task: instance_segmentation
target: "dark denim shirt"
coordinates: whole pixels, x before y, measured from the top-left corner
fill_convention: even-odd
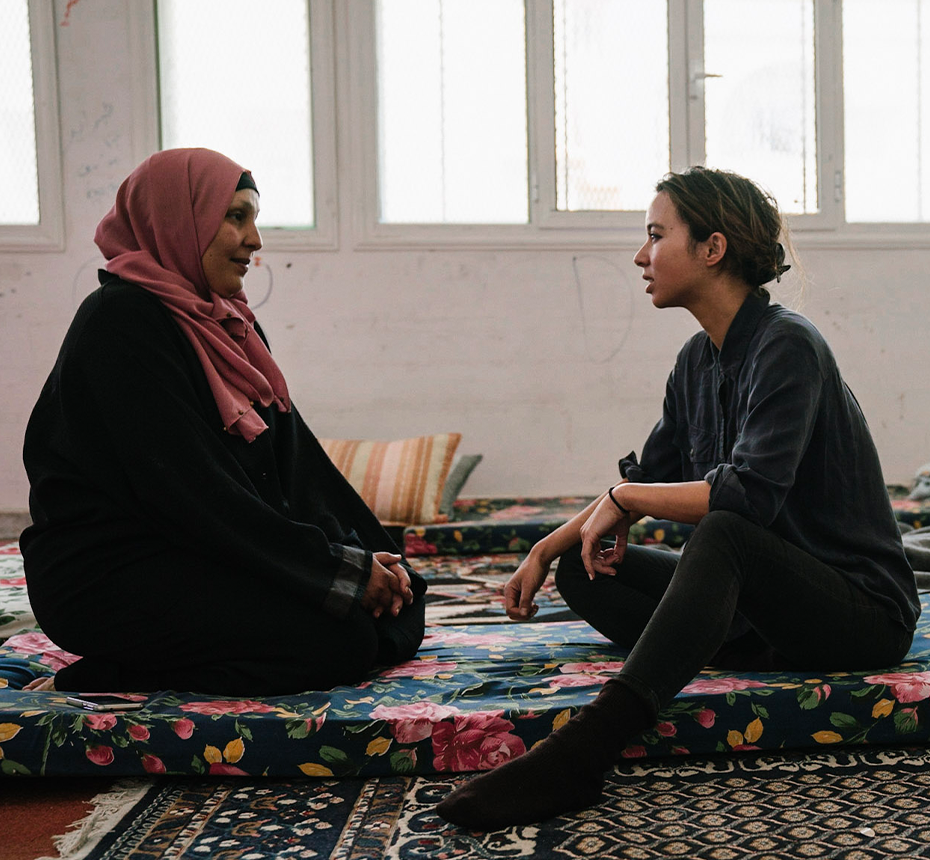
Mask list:
[[[748,297],[734,319],[719,352],[703,330],[684,344],[668,381],[662,416],[644,446],[640,465],[633,455],[621,461],[621,473],[633,481],[672,482],[706,480],[711,486],[709,510],[731,510],[768,529],[849,577],[858,586],[875,597],[907,628],[913,629],[920,611],[914,576],[907,562],[870,430],[855,397],[843,381],[833,355],[822,335],[807,318],[770,301],[768,294]]]

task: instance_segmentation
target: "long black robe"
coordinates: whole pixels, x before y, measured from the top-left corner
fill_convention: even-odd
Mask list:
[[[29,595],[42,629],[61,647],[86,657],[58,674],[59,689],[190,689],[208,692],[257,694],[327,687],[357,679],[376,664],[411,657],[422,639],[423,600],[403,610],[399,619],[374,619],[359,606],[370,573],[372,552],[397,548],[369,509],[331,462],[296,410],[260,409],[268,428],[252,444],[225,431],[199,360],[162,302],[141,288],[102,273],[102,286],[81,304],[29,421],[24,448],[33,525],[21,536]],[[415,591],[421,596],[426,584],[413,573]]]

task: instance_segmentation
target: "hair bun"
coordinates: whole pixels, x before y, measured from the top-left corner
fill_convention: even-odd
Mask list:
[[[783,246],[780,242],[775,242],[775,259],[774,276],[777,282],[780,282],[781,276],[791,268],[790,264],[785,264],[785,250]]]
[[[773,280],[780,282],[781,276],[792,267],[785,263],[785,251],[781,243],[776,242],[773,251],[773,255],[774,259],[772,264],[760,266],[757,271],[757,284],[761,286]]]

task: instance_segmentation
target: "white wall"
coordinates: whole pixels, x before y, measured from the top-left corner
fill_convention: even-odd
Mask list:
[[[263,266],[251,274],[249,292],[301,411],[318,435],[386,438],[449,430],[463,433],[462,451],[486,456],[466,487],[469,495],[594,493],[614,478],[617,458],[640,445],[659,413],[665,378],[680,344],[696,327],[686,312],[653,310],[631,259],[634,248],[572,250],[354,250],[350,192],[341,185],[339,250],[263,252]],[[112,0],[89,0],[72,6],[67,26],[61,26],[67,3],[56,0],[66,232],[64,252],[0,254],[0,511],[24,510],[29,489],[20,459],[26,420],[78,302],[94,287],[98,255],[92,241],[95,225],[111,204],[117,187],[141,157],[130,83],[133,58],[126,4]],[[806,249],[803,236],[796,240],[811,281],[804,309],[828,337],[871,423],[889,482],[908,482],[917,466],[930,460],[930,392],[924,381],[930,362],[927,283],[930,277],[930,250]],[[343,166],[350,150],[340,128],[339,155]],[[275,288],[264,302],[271,272]]]

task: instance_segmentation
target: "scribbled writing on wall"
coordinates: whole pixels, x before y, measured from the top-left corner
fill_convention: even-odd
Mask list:
[[[632,328],[635,309],[633,289],[628,275],[617,263],[605,257],[596,255],[577,255],[572,258],[572,276],[578,304],[581,330],[587,356],[594,363],[608,363],[621,352]]]

